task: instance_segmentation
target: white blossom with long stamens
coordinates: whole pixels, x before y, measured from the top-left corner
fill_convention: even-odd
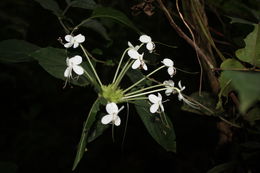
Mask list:
[[[80,65],[82,61],[82,57],[78,55],[75,56],[71,58],[67,58],[66,61],[67,67],[64,72],[64,77],[68,78],[72,78],[72,71],[73,71],[78,75],[82,75],[84,72],[84,70]]]
[[[103,124],[107,124],[111,123],[117,126],[119,126],[121,124],[121,120],[119,116],[118,117],[118,113],[125,107],[122,106],[119,110],[118,107],[116,104],[117,103],[112,102],[110,104],[109,102],[106,106],[106,110],[108,114],[103,117],[102,116],[101,123]]]
[[[158,96],[154,95],[155,94],[150,94],[148,97],[149,101],[152,103],[153,103],[150,108],[150,112],[153,113],[157,112],[159,109],[163,112],[164,112],[164,107],[162,103],[162,97],[160,93],[158,93]]]

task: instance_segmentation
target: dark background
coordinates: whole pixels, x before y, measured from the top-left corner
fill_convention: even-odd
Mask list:
[[[83,122],[96,96],[91,87],[68,86],[63,90],[64,82],[51,76],[36,62],[10,64],[0,62],[0,97],[1,101],[0,114],[0,173],[24,173],[31,172],[38,173],[45,172],[66,173],[71,171],[81,133]],[[111,140],[111,127],[100,137],[88,145],[88,149],[75,172],[136,172],[161,171],[165,170],[178,173],[202,173],[219,163],[223,163],[228,160],[231,154],[230,145],[218,146],[219,132],[216,127],[217,119],[193,114],[181,111],[179,102],[173,96],[172,101],[164,104],[173,122],[177,138],[177,153],[166,152],[163,148],[156,143],[148,133],[135,111],[131,110],[126,132],[124,131],[125,125],[124,110],[120,115],[123,121],[122,125],[115,129],[115,143]],[[23,39],[42,47],[51,46],[62,47],[56,39],[65,35],[55,16],[35,2],[28,0],[0,0],[0,40],[11,39]],[[173,57],[177,66],[188,71],[200,71],[194,51],[171,29],[164,16],[157,9],[154,16],[148,16],[142,13],[138,16],[132,16],[130,8],[135,3],[128,1],[120,1],[116,3],[103,3],[107,5],[112,6],[125,12],[141,31],[152,36],[154,40],[177,46],[177,49],[166,48],[160,45],[156,48],[162,57]],[[108,22],[108,32],[113,42],[107,42],[91,31],[86,31],[86,35],[89,50],[98,47],[103,49],[106,58],[119,57],[127,45],[127,41],[137,42],[138,35],[126,27]],[[179,72],[175,78],[177,82],[180,78],[186,86],[188,95],[198,89],[199,75],[191,75]],[[100,67],[100,73],[103,79],[109,78],[109,67],[104,69]],[[86,14],[84,12],[76,10],[69,13]],[[204,82],[204,90],[209,90],[206,82]],[[166,78],[166,74],[161,74],[156,77]],[[213,15],[211,22],[218,27],[212,20],[215,20]],[[60,1],[61,7],[65,3]],[[124,132],[126,136],[123,143]]]

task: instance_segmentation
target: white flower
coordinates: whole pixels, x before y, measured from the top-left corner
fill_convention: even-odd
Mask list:
[[[176,71],[176,68],[172,66],[174,65],[174,64],[172,60],[167,58],[165,58],[162,62],[167,68],[168,66],[167,72],[168,70],[168,75],[169,73],[170,77],[174,77],[172,76],[175,75]]]
[[[179,90],[177,90],[178,94],[178,99],[179,101],[183,101],[190,106],[196,109],[199,108],[196,106],[198,105],[190,101],[183,96],[181,92],[185,89],[185,88],[186,87],[181,85],[181,81],[178,82]]]
[[[168,96],[171,95],[171,94],[176,92],[174,88],[174,84],[175,85],[173,81],[171,80],[167,80],[169,81],[164,81],[163,85],[164,84],[166,88],[165,94]]]
[[[178,93],[179,93],[178,97],[179,101],[183,100],[184,97],[183,97],[181,93],[184,89],[185,90],[186,87],[181,85],[181,81],[178,82],[179,89],[180,89]]]
[[[152,41],[151,37],[147,35],[141,35],[139,38],[139,39],[141,42],[146,44],[146,48],[148,49],[150,53],[155,49],[155,45]]]
[[[139,45],[135,46],[132,45],[131,42],[128,41],[128,44],[130,51],[131,49],[138,50],[140,46]]]
[[[66,77],[67,79],[67,77],[71,78],[72,76],[72,69],[76,74],[81,75],[84,73],[84,69],[79,65],[82,61],[82,57],[78,55],[77,55],[71,58],[67,58],[66,61],[67,67],[64,73],[64,77]]]
[[[75,36],[70,35],[66,35],[65,38],[65,40],[69,43],[65,43],[64,46],[65,48],[69,48],[73,46],[73,48],[77,48],[79,45],[79,44],[84,42],[85,40],[85,36],[81,35],[83,34],[78,34],[78,35],[74,37]]]
[[[110,102],[112,103],[108,103],[106,106],[106,110],[108,114],[103,117],[102,116],[101,123],[103,124],[107,124],[111,123],[117,125],[115,126],[119,126],[121,124],[121,120],[119,116],[118,117],[118,113],[125,107],[122,106],[119,110],[118,107],[114,102]]]
[[[132,69],[136,69],[140,67],[141,68],[145,70],[146,70],[148,69],[146,64],[145,63],[143,59],[143,55],[145,54],[139,54],[135,49],[131,49],[128,51],[128,56],[129,54],[130,58],[135,59],[134,63],[132,65]]]
[[[154,95],[155,94],[150,94],[148,97],[149,101],[153,103],[150,108],[150,112],[153,113],[157,112],[160,107],[160,109],[163,113],[164,112],[164,108],[162,104],[162,97],[160,93],[158,93],[158,96]]]

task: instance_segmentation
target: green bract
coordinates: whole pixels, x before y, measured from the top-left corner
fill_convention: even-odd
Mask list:
[[[108,84],[110,85],[104,85],[101,87],[102,93],[101,91],[101,96],[107,100],[109,102],[119,103],[120,101],[123,97],[123,90],[122,90],[114,85],[112,84]]]

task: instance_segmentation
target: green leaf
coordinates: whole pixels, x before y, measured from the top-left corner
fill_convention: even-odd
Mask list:
[[[240,49],[236,51],[236,56],[242,61],[247,62],[253,65],[254,66],[260,67],[260,24],[256,24],[258,25],[254,25],[254,29],[244,40],[246,45],[245,48]]]
[[[11,39],[12,40],[7,40],[0,42],[0,60],[1,62],[12,63],[24,62],[33,61],[34,59],[30,56],[28,55],[31,53],[38,49],[39,49],[39,47],[35,45],[25,41],[21,40]]]
[[[216,99],[211,93],[205,92],[201,92],[201,94],[198,93],[200,92],[194,92],[196,93],[192,93],[189,97],[191,97],[198,105],[198,107],[196,109],[186,104],[185,103],[182,107],[181,106],[182,110],[198,114],[203,115],[215,115],[217,113],[216,106]]]
[[[159,114],[153,114],[149,112],[150,105],[149,105],[148,101],[140,100],[139,101],[135,101],[135,107],[146,128],[150,134],[155,140],[156,142],[162,146],[165,150],[169,151],[176,152],[176,145],[175,138],[176,138],[173,126],[169,118],[165,115],[167,119],[168,126],[167,128],[166,124],[161,121],[160,116],[157,115]]]
[[[226,76],[222,75],[224,74],[222,72],[219,78],[220,86],[221,89],[218,96],[219,98],[219,100],[217,104],[217,109],[221,109],[222,107],[222,96],[227,97],[230,92],[234,90],[234,89],[231,85],[231,79]],[[224,70],[239,70],[244,69],[244,66],[238,61],[234,59],[225,59],[227,60],[223,61],[220,67]]]
[[[54,0],[34,0],[37,2],[44,8],[53,12],[56,16],[61,16],[59,15],[63,12],[62,11],[59,6],[57,2]]]
[[[232,171],[235,167],[236,165],[236,162],[226,162],[228,163],[221,164],[214,167],[208,171],[206,172],[209,173],[221,173],[230,172],[234,172]]]
[[[97,99],[92,106],[90,110],[87,118],[83,126],[83,128],[79,144],[78,145],[77,153],[75,158],[72,170],[76,170],[75,169],[82,158],[86,150],[87,141],[89,136],[89,133],[90,129],[94,122],[96,118],[96,116],[99,110],[100,110],[100,106],[105,104],[104,100],[101,98],[97,98]]]
[[[102,135],[104,131],[108,129],[111,126],[109,125],[105,125],[101,123],[101,117],[102,117],[106,114],[104,114],[101,116],[96,120],[95,124],[92,125],[91,132],[88,137],[87,142],[89,143],[93,141],[101,135]]]
[[[75,0],[71,2],[70,1],[70,5],[73,7],[76,7],[85,9],[89,9],[91,10],[95,8],[96,6],[96,5],[95,1],[91,0]]]
[[[91,18],[108,18],[113,19],[125,25],[139,33],[140,33],[139,29],[133,24],[125,14],[120,11],[111,8],[103,7],[98,7],[100,8],[95,8],[92,14]]]
[[[230,23],[233,24],[234,23],[238,23],[250,25],[254,25],[256,23],[246,20],[247,19],[237,18],[239,17],[226,16],[231,19]]]
[[[101,35],[104,39],[109,40],[111,40],[108,35],[106,29],[99,21],[95,20],[89,20],[82,25],[82,26],[87,28],[91,29]]]
[[[255,104],[256,102],[260,100],[260,74],[258,73],[243,72],[233,71],[224,71],[222,75],[226,78],[231,80],[231,84],[238,92],[239,98],[241,103],[240,104],[240,112],[244,114],[248,109],[249,108]]]
[[[43,48],[36,51],[31,54],[32,57],[35,58],[44,69],[53,76],[60,79],[65,80],[67,79],[64,76],[64,72],[67,67],[66,62],[67,55],[65,49],[61,49],[49,47],[45,48]],[[83,86],[85,86],[89,84],[89,82],[86,76],[82,75],[76,80],[72,80],[71,78],[70,82],[76,85]],[[82,64],[82,65],[86,71],[90,71],[88,66],[83,63]]]
[[[222,75],[222,72],[219,79],[221,89],[220,94],[223,96],[227,97],[229,93],[233,90],[232,86],[230,84],[230,79],[225,76]],[[235,69],[239,70],[244,69],[244,66],[238,61],[234,59],[227,59],[221,64],[220,68],[224,70],[237,70]]]

